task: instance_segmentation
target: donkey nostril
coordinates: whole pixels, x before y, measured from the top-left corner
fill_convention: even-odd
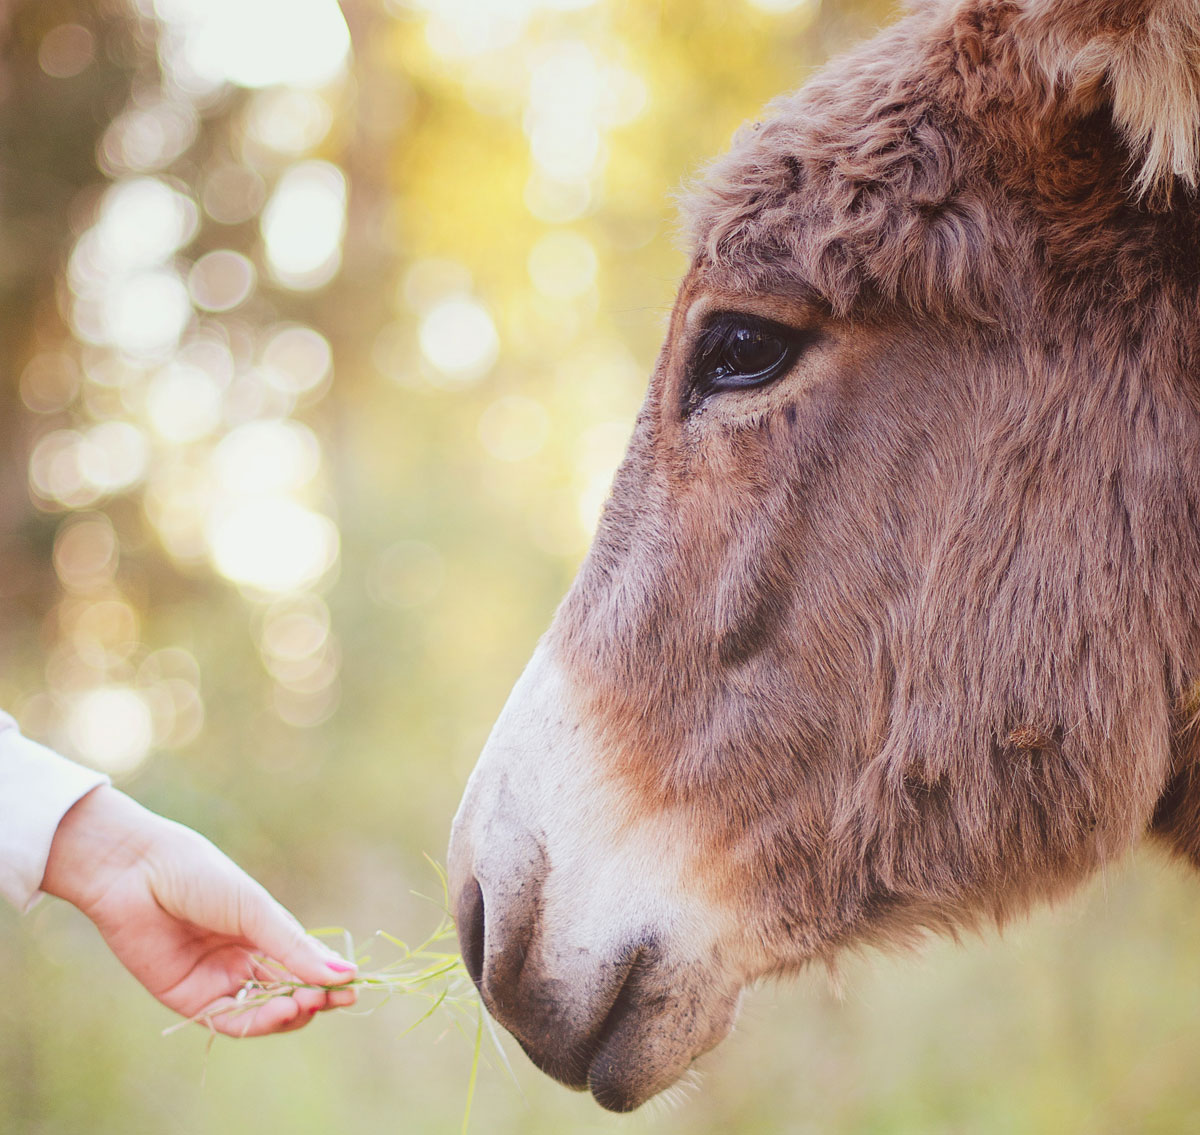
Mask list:
[[[456,910],[456,924],[461,954],[468,973],[477,988],[481,986],[484,956],[485,911],[482,890],[477,880],[472,877],[459,894]]]

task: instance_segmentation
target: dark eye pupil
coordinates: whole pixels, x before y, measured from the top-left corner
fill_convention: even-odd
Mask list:
[[[691,378],[689,389],[697,404],[709,395],[721,391],[742,390],[766,385],[784,374],[813,337],[807,333],[746,314],[728,313],[715,318],[699,338],[690,364]]]
[[[779,337],[761,329],[746,327],[741,327],[734,330],[727,343],[725,354],[727,364],[733,373],[752,375],[768,369],[778,361],[787,348]]]

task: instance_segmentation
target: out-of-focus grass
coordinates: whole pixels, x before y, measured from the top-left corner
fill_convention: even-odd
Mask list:
[[[1200,1120],[1200,989],[1194,975],[1200,944],[1200,894],[1196,880],[1143,852],[1058,910],[1040,912],[1002,937],[934,944],[913,957],[848,959],[840,1001],[818,971],[750,993],[736,1034],[701,1062],[697,1082],[671,1103],[652,1103],[631,1118],[606,1115],[588,1096],[570,1093],[536,1072],[508,1040],[517,1087],[484,1043],[470,1130],[499,1135],[806,1133],[821,1135],[1056,1132],[1071,1135],[1193,1131]],[[414,1034],[405,1030],[423,1010],[402,998],[367,1018],[333,1013],[295,1036],[215,1045],[202,1086],[206,1033],[197,1027],[165,1042],[158,1033],[171,1019],[106,955],[88,926],[63,904],[47,903],[22,924],[6,913],[0,926],[0,972],[22,974],[0,1003],[0,1053],[7,1091],[0,1098],[0,1131],[19,1133],[260,1135],[263,1123],[300,1135],[448,1132],[460,1128],[475,1038],[433,1017]],[[366,922],[365,892],[348,885],[344,909]]]

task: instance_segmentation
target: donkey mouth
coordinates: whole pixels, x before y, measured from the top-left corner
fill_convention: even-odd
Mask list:
[[[738,998],[737,991],[715,996],[713,978],[690,968],[665,965],[658,946],[651,938],[627,947],[605,963],[591,962],[585,974],[555,975],[529,941],[508,941],[505,948],[485,950],[483,942],[483,905],[478,885],[472,880],[460,902],[458,927],[464,962],[490,1014],[513,1035],[534,1064],[547,1075],[573,1090],[589,1090],[601,1106],[615,1112],[630,1112],[679,1079],[696,1056],[717,1044],[731,1028]]]
[[[540,879],[519,891],[524,901],[485,901],[484,888],[474,876],[465,878],[456,896],[456,921],[463,961],[490,1014],[515,1037],[534,1064],[549,1076],[575,1090],[590,1089],[600,1105],[615,1111],[630,1111],[678,1078],[689,1062],[658,1037],[677,994],[677,974],[663,964],[661,950],[651,934],[612,952],[550,947],[526,904],[540,891]],[[567,957],[581,964],[563,964]]]
[[[605,981],[607,996],[586,998],[594,1008],[589,1017],[599,1023],[579,1031],[561,1028],[564,1016],[576,1018],[577,1004],[558,982],[532,980],[527,970],[519,996],[497,1004],[484,982],[480,989],[491,1013],[513,1034],[533,1063],[546,1074],[573,1090],[589,1090],[601,1107],[614,1112],[630,1112],[676,1082],[687,1070],[695,1058],[715,1046],[731,1029],[740,997],[737,989],[714,993],[714,982],[698,974],[681,973],[663,965],[654,946],[632,947],[618,979]]]
[[[656,1068],[645,1046],[658,1029],[656,1007],[670,996],[654,988],[655,946],[632,947],[609,986],[611,1003],[606,1011],[598,1010],[599,1023],[586,1039],[568,1048],[556,1041],[552,1031],[537,1030],[535,1022],[520,1022],[498,1018],[511,1029],[529,1058],[540,1070],[573,1090],[590,1090],[597,1102],[610,1111],[627,1112],[635,1109],[682,1074],[686,1065],[676,1068]],[[530,998],[535,1005],[539,998]]]
[[[555,887],[543,842],[505,813],[503,796],[480,852],[458,818],[449,856],[451,897],[463,961],[490,1015],[512,1034],[539,1070],[574,1090],[589,1090],[604,1109],[629,1112],[680,1079],[695,1057],[713,1047],[730,1031],[744,980],[722,964],[709,939],[698,947],[693,937],[681,935],[672,920],[655,921],[609,873],[590,878],[576,863],[575,874],[563,873]]]

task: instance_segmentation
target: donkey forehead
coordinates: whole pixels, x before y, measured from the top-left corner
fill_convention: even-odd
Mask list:
[[[745,129],[684,200],[683,208],[696,263],[711,271],[729,290],[790,292],[802,288],[816,293],[839,315],[867,303],[895,301],[918,310],[985,309],[1002,282],[1014,239],[1003,200],[981,174],[981,158],[973,141],[951,132],[948,115],[901,73],[892,75],[869,68],[849,87],[830,87],[820,81],[775,106],[772,118]],[[918,47],[904,41],[910,57]]]
[[[885,304],[933,315],[963,314],[990,320],[1023,298],[1015,292],[1036,261],[1038,244],[1051,247],[1063,276],[1104,257],[1079,251],[1081,221],[1094,232],[1113,228],[1131,196],[1130,166],[1136,163],[1129,132],[1113,109],[1099,114],[1096,102],[1058,97],[1059,88],[1036,50],[1041,41],[1027,26],[1036,0],[933,2],[847,57],[835,61],[798,92],[772,104],[765,119],[740,131],[728,153],[713,163],[682,202],[696,263],[720,269],[737,289],[753,292],[792,278],[815,288],[837,315]]]
[[[744,129],[683,201],[696,263],[721,269],[735,288],[752,293],[791,278],[814,286],[838,315],[884,303],[926,314],[964,314],[990,321],[1030,298],[1030,274],[1043,249],[1059,286],[1083,288],[1094,308],[1125,304],[1165,269],[1156,267],[1146,278],[1128,265],[1163,243],[1163,221],[1200,183],[1200,31],[1194,0],[927,0],[926,5],[857,51],[832,63],[800,91],[773,104],[765,121]],[[1097,269],[1127,250],[1127,266],[1096,287]]]

